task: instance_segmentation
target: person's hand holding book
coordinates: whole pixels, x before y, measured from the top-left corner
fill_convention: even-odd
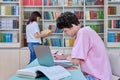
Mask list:
[[[46,37],[49,36],[52,32],[52,31],[48,29],[46,30],[41,31],[41,34],[43,34],[45,38]]]

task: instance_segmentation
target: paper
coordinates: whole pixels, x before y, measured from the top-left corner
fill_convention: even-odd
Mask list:
[[[59,65],[64,67],[65,68],[71,67],[74,66],[69,60],[54,60],[55,64],[55,65]]]
[[[67,63],[65,62],[70,63],[72,63],[68,60],[54,60],[54,62],[58,62],[65,63],[63,62]]]
[[[21,69],[17,71],[18,76],[22,77],[31,78],[36,78],[36,71],[42,71],[40,72],[44,73],[45,76],[48,77],[49,80],[59,80],[66,77],[70,76],[72,75],[68,72],[70,71],[67,71],[64,67],[60,66],[44,67],[46,66],[37,66],[35,67],[28,68],[24,69]]]
[[[67,77],[72,75],[66,70],[66,69],[61,66],[55,66],[51,67],[47,68],[49,67],[44,68],[46,67],[41,67],[39,68],[41,72],[45,72],[43,73],[51,80],[57,80]]]

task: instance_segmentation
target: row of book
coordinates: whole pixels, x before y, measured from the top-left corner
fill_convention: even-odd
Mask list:
[[[86,20],[95,19],[104,19],[104,11],[102,10],[98,11],[90,10],[91,11],[86,11]]]
[[[61,13],[62,12],[58,12],[48,11],[44,11],[44,19],[49,20],[56,20]]]
[[[19,6],[14,6],[10,5],[12,6],[6,5],[3,6],[2,4],[0,7],[0,15],[19,15]]]
[[[89,10],[91,11],[86,11],[86,20],[95,19],[104,19],[104,11],[103,10],[99,11]],[[46,11],[45,11],[44,14],[44,19],[49,20],[54,20],[62,13],[60,12]],[[84,14],[83,11],[72,11],[74,14],[75,12],[75,14],[78,18],[79,19],[83,19]]]
[[[104,0],[85,0],[87,6],[88,5],[104,5]]]
[[[22,0],[23,4],[23,6],[41,6],[42,4],[42,0]]]
[[[98,11],[90,10],[91,11],[86,11],[86,20],[95,19],[104,19],[104,11],[102,10]],[[52,11],[44,11],[44,19],[47,20],[56,20],[57,18],[61,13],[62,12]],[[84,12],[82,11],[72,11],[72,13],[74,13],[78,18],[79,19],[83,19],[84,17]],[[24,19],[28,19],[32,12],[33,11],[24,11]],[[41,12],[40,11],[40,13],[41,13]]]
[[[44,45],[47,45],[57,47],[62,47],[62,39],[60,38],[46,38],[45,41]]]
[[[113,28],[111,29],[116,28],[120,28],[120,20],[108,20],[108,28]]]
[[[89,25],[90,27],[98,33],[104,33],[104,24],[95,25],[93,24],[94,25]]]
[[[117,33],[112,32],[108,33],[108,42],[120,42],[120,33]]]
[[[62,30],[57,28],[56,25],[49,25],[49,27],[48,27],[52,32],[53,33],[62,33],[63,31]]]
[[[108,15],[116,15],[117,10],[115,6],[109,6],[108,9]]]
[[[67,47],[73,47],[75,39],[73,38],[65,38],[64,41],[64,46]]]
[[[23,2],[23,6],[42,6],[42,2],[44,6],[59,6],[57,5],[63,6],[63,5],[67,6],[78,5],[82,5],[83,0],[63,0],[65,1],[57,0],[43,0],[43,3],[42,0],[22,0]]]
[[[113,1],[120,2],[120,0],[107,0],[109,1]]]
[[[63,6],[68,6],[81,5],[83,4],[83,0],[63,0],[65,1],[57,0],[44,0],[44,1],[43,5],[46,6],[59,6],[57,5],[61,6],[65,5]]]
[[[33,11],[24,11],[24,19],[29,19],[30,16]],[[41,14],[43,13],[41,12],[37,11]]]
[[[78,19],[83,19],[84,17],[84,12],[82,11],[74,11],[73,13],[76,15]]]
[[[0,0],[0,2],[9,1],[13,1],[11,2],[16,1],[20,1],[18,0]]]
[[[0,33],[0,42],[18,42],[18,35],[15,33]]]
[[[59,5],[59,6],[74,6],[74,5],[76,6],[76,5],[83,5],[84,3],[83,2],[85,2],[83,0],[64,0],[64,1],[61,1],[61,0],[43,0],[43,2],[42,2],[42,0],[22,0],[23,1],[23,6],[41,6],[41,5],[44,5],[44,6],[58,6]],[[104,0],[86,0],[86,5],[104,5]],[[42,4],[43,3],[43,4]]]
[[[19,29],[19,21],[18,20],[13,18],[14,19],[10,18],[1,18],[0,21],[0,29]]]
[[[45,41],[44,45],[47,45],[57,47],[63,47],[62,43],[62,39],[60,38],[46,38]],[[65,38],[64,41],[64,47],[73,47],[75,39],[73,38]]]
[[[62,13],[60,12],[55,11],[57,12],[53,11],[55,12],[52,11],[45,11],[44,14],[44,19],[51,20],[53,19],[54,20]],[[74,14],[75,12],[75,14],[78,18],[79,19],[83,19],[84,15],[83,11],[72,11]],[[32,11],[24,11],[24,19],[29,19],[30,14],[31,16]],[[41,14],[43,13],[41,12],[40,12]]]

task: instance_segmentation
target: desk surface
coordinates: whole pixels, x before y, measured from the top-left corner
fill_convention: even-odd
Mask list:
[[[82,80],[86,80],[84,76],[80,70],[78,69],[76,70],[69,70],[69,72],[70,72],[72,76],[62,79],[63,80],[76,80],[81,79]],[[17,75],[15,73],[13,76],[8,79],[9,80],[31,80],[33,79],[23,78],[17,77]],[[25,67],[26,68],[33,67],[39,65],[37,60],[34,61]],[[35,79],[36,80],[50,80],[48,78],[44,77]]]

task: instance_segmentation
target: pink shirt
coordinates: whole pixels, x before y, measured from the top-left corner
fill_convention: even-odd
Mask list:
[[[91,75],[97,79],[94,80],[109,80],[113,79],[111,78],[112,76],[111,69],[107,54],[106,55],[106,50],[103,42],[96,32],[89,27],[84,27],[82,28],[78,31],[77,36],[75,41],[74,46],[72,50],[72,54],[71,57],[73,58],[77,58],[81,60],[80,66],[81,64],[81,69],[83,72],[88,74]]]

